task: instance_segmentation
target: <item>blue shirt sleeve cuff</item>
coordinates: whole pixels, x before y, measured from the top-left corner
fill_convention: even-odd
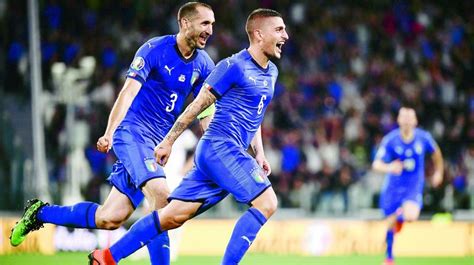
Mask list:
[[[143,78],[136,74],[135,75],[127,74],[127,77],[135,80],[139,82],[143,85],[145,82],[145,80]]]
[[[222,96],[218,93],[220,92],[217,92],[214,88],[210,87],[209,90],[216,98],[216,99],[220,99]]]

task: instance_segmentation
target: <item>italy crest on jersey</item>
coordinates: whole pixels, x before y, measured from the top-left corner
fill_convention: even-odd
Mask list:
[[[145,162],[146,167],[149,172],[156,172],[158,168],[157,169],[157,165],[154,158],[146,158],[144,162]]]
[[[256,167],[251,170],[251,175],[254,180],[258,183],[264,183],[265,181],[265,174],[262,168],[258,167]]]
[[[414,146],[416,154],[421,155],[423,151],[423,147],[421,143],[418,140],[415,144],[415,148]]]
[[[192,86],[193,86],[199,77],[200,75],[200,73],[196,68],[193,72],[192,76],[190,81]]]

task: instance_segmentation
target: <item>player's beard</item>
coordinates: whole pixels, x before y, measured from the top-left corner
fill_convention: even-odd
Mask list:
[[[207,43],[207,41],[209,37],[205,32],[202,32],[198,35],[197,35],[195,40],[196,44],[196,48],[199,49],[204,49]],[[201,34],[204,39],[204,44],[200,44]]]
[[[190,49],[195,50],[197,47],[197,41],[195,37],[196,36],[192,36],[190,37],[186,37],[186,43]]]
[[[200,42],[201,35],[205,35],[205,32],[198,32],[194,30],[193,30],[191,34],[190,34],[186,37],[186,41],[189,47],[193,49],[204,49],[206,44],[207,44],[207,38],[203,45]]]

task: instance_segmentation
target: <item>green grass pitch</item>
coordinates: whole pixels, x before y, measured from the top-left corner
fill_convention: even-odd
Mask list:
[[[334,265],[380,265],[383,258],[382,256],[352,256],[330,257],[310,257],[294,256],[272,255],[248,254],[241,263],[243,265]],[[47,256],[36,254],[20,254],[0,256],[0,265],[28,265],[32,264],[47,265],[59,264],[66,265],[87,264],[87,253],[78,252],[70,253],[61,252],[51,256]],[[401,257],[396,260],[396,265],[474,265],[474,257],[454,257],[450,258],[422,257]],[[197,256],[180,256],[177,262],[173,262],[172,265],[205,265],[220,264],[221,257]],[[134,261],[124,260],[120,265],[143,265],[150,263],[146,260]]]

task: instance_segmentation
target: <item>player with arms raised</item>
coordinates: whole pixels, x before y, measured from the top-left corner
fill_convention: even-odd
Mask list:
[[[181,7],[178,12],[179,33],[175,35],[156,37],[143,44],[136,53],[135,57],[128,71],[125,83],[111,111],[105,133],[97,142],[97,149],[107,153],[112,146],[118,159],[109,178],[113,188],[102,206],[88,201],[69,206],[49,205],[38,200],[30,201],[24,215],[12,231],[11,244],[16,246],[23,242],[28,233],[39,228],[44,223],[50,223],[72,227],[96,229],[116,229],[125,222],[145,196],[152,209],[159,209],[166,205],[169,193],[163,168],[155,162],[154,147],[162,140],[182,111],[185,100],[190,93],[197,95],[205,79],[215,67],[214,63],[203,49],[213,32],[214,14],[210,6],[204,3],[190,2]],[[152,264],[169,264],[169,240],[166,232],[147,245]],[[210,116],[202,121],[203,128],[207,128]]]
[[[280,58],[282,46],[288,38],[282,17],[278,12],[268,9],[257,9],[250,14],[247,20],[246,29],[250,42],[249,48],[221,61],[207,79],[197,98],[190,104],[161,143],[155,149],[156,160],[161,164],[165,164],[169,156],[173,144],[177,138],[202,110],[217,100],[215,115],[208,129],[198,143],[195,156],[195,167],[183,180],[170,197],[170,203],[164,208],[140,219],[130,229],[120,240],[109,249],[93,251],[92,258],[99,261],[92,264],[114,264],[132,253],[148,242],[167,230],[178,227],[191,218],[205,211],[216,204],[230,193],[240,202],[251,206],[237,221],[223,258],[222,264],[238,264],[255,238],[260,229],[275,211],[277,207],[277,198],[267,177],[271,170],[264,154],[260,127],[266,109],[273,95],[278,72],[277,68],[269,59]],[[246,151],[250,144],[256,154],[254,159]]]
[[[373,169],[387,174],[385,180],[380,199],[380,205],[388,223],[388,229],[386,235],[386,241],[387,247],[386,254],[385,265],[393,265],[394,263],[392,248],[394,240],[394,234],[400,231],[404,221],[414,221],[418,219],[422,205],[422,194],[424,185],[425,167],[424,163],[426,154],[431,154],[434,164],[435,169],[434,174],[431,179],[433,186],[437,186],[441,184],[444,170],[442,153],[430,133],[421,129],[417,128],[417,117],[414,109],[410,107],[402,107],[399,111],[397,121],[400,127],[392,131],[384,137],[378,150],[374,161],[372,165]]]

